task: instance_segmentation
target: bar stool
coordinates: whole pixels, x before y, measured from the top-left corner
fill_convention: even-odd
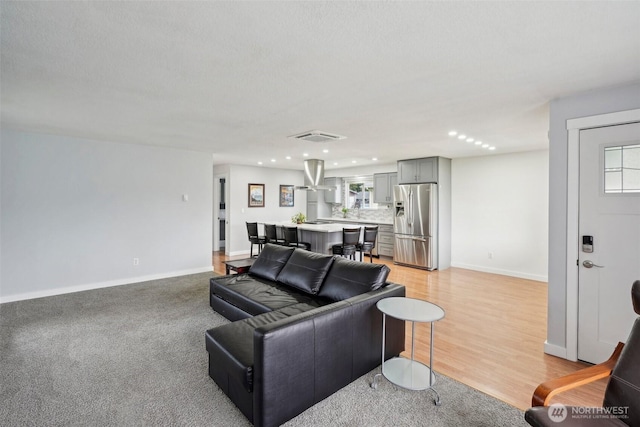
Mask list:
[[[253,246],[257,244],[258,246],[258,256],[261,251],[263,246],[266,242],[266,236],[258,236],[258,227],[257,222],[246,222],[246,225],[248,234],[248,238],[251,243],[250,253],[250,257],[253,257]]]
[[[378,230],[378,226],[372,226],[370,227],[364,227],[364,232],[363,241],[358,243],[356,246],[357,249],[360,253],[360,261],[364,260],[363,259],[363,251],[369,254],[371,263],[373,262],[372,260],[373,256],[372,253],[375,246]]]
[[[286,243],[285,242],[284,238],[278,238],[277,233],[277,229],[275,224],[264,224],[265,232],[266,242],[269,243],[280,245],[284,245]]]
[[[357,246],[359,242],[360,232],[360,227],[356,228],[343,228],[343,239],[341,244],[336,244],[332,246],[332,254],[336,255],[340,255],[355,260],[355,254],[357,250]]]
[[[298,227],[283,227],[284,229],[285,246],[289,246],[309,250],[311,249],[311,244],[307,242],[300,242],[298,238]]]

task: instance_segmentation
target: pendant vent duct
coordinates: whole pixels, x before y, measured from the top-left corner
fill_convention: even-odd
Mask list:
[[[347,137],[316,130],[308,131],[300,134],[288,136],[292,138],[318,143],[344,139]]]

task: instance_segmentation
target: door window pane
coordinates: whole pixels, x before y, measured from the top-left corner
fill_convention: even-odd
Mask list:
[[[622,164],[622,151],[621,147],[611,147],[605,149],[605,170],[617,169],[621,168]]]
[[[622,188],[622,171],[605,171],[605,193],[620,193]]]
[[[640,144],[611,147],[605,148],[604,157],[604,181],[605,193],[640,193]]]
[[[640,192],[640,169],[636,170],[632,169],[627,169],[624,173],[623,192]]]
[[[640,170],[640,146],[628,146],[630,147],[625,147],[622,167],[624,168],[631,169]]]

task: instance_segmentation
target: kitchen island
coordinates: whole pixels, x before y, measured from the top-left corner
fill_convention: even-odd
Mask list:
[[[373,256],[378,256],[380,255],[392,258],[394,255],[394,235],[393,220],[373,220],[349,218],[318,218],[318,221],[329,222],[338,222],[346,224],[354,224],[362,226],[367,226],[378,225],[378,233],[376,245],[373,250]]]
[[[310,243],[311,245],[311,251],[319,253],[328,254],[332,253],[331,249],[332,245],[342,243],[342,232],[343,228],[348,228],[363,227],[371,224],[347,223],[307,224],[309,223],[294,224],[289,221],[271,222],[268,224],[275,224],[276,226],[297,227],[299,231],[299,240]]]

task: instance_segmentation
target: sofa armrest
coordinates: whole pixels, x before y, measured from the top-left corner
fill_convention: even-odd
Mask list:
[[[254,330],[254,423],[255,427],[268,426],[277,426],[301,413],[380,364],[382,317],[375,305],[379,299],[394,296],[405,296],[405,287],[398,285],[389,285],[384,288],[271,323]],[[402,348],[393,352],[397,354],[404,349],[404,323],[400,322],[393,332],[401,331]],[[369,342],[362,348],[363,337],[369,337]]]

